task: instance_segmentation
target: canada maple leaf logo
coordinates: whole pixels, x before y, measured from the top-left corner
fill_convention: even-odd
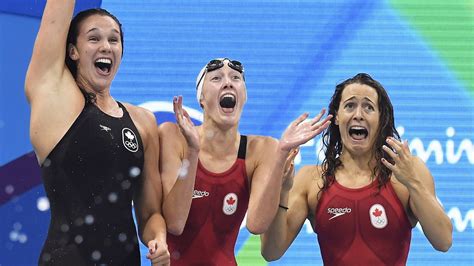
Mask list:
[[[225,201],[230,205],[233,205],[235,203],[235,199],[232,198],[234,197],[231,197]]]
[[[133,140],[134,139],[134,135],[129,131],[128,130],[125,134],[125,135],[128,139]]]
[[[382,211],[377,208],[376,208],[372,214],[376,217],[378,217],[382,215]]]

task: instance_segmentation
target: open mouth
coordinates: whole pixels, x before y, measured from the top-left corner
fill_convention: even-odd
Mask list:
[[[368,134],[368,130],[365,128],[361,126],[353,126],[349,128],[349,134],[353,139],[358,140],[362,140],[366,138],[367,138]]]
[[[224,111],[224,112],[228,113],[232,112],[236,104],[236,98],[233,94],[227,93],[222,95],[219,102],[220,106]]]
[[[109,74],[112,66],[112,62],[110,59],[106,58],[100,58],[96,60],[94,64],[95,64],[96,68],[98,69],[100,73],[105,74]]]

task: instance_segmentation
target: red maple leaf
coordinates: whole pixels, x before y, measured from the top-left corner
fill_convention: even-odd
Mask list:
[[[378,217],[382,215],[382,211],[378,210],[378,208],[376,208],[374,212],[372,214],[376,217]]]
[[[233,197],[231,197],[225,201],[230,205],[233,205],[235,203],[235,199],[234,201]]]

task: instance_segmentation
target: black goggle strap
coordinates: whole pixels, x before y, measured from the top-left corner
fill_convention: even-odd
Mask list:
[[[211,60],[206,66],[206,71],[204,71],[199,80],[196,86],[196,90],[207,72],[211,72],[218,69],[222,68],[224,65],[224,61],[227,60],[229,61],[228,64],[229,67],[237,71],[242,74],[243,74],[244,71],[243,66],[241,62],[235,60],[231,60],[227,58],[225,58],[221,60],[217,59]],[[244,79],[245,81],[245,76]]]
[[[244,71],[241,62],[235,60],[231,60],[227,58],[225,58],[221,60],[217,59],[212,60],[206,65],[207,72],[210,72],[220,68],[223,67],[225,59],[226,60],[228,60],[228,66],[237,71],[240,73],[243,73]]]

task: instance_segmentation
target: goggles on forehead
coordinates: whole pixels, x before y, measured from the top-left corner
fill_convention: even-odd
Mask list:
[[[244,73],[244,69],[242,63],[236,60],[232,60],[228,58],[223,58],[225,59],[214,59],[209,62],[206,66],[206,70],[203,72],[196,85],[196,89],[198,88],[200,83],[204,77],[207,72],[211,72],[218,69],[222,68],[224,65],[224,61],[228,61],[228,66],[234,70],[242,74]]]

